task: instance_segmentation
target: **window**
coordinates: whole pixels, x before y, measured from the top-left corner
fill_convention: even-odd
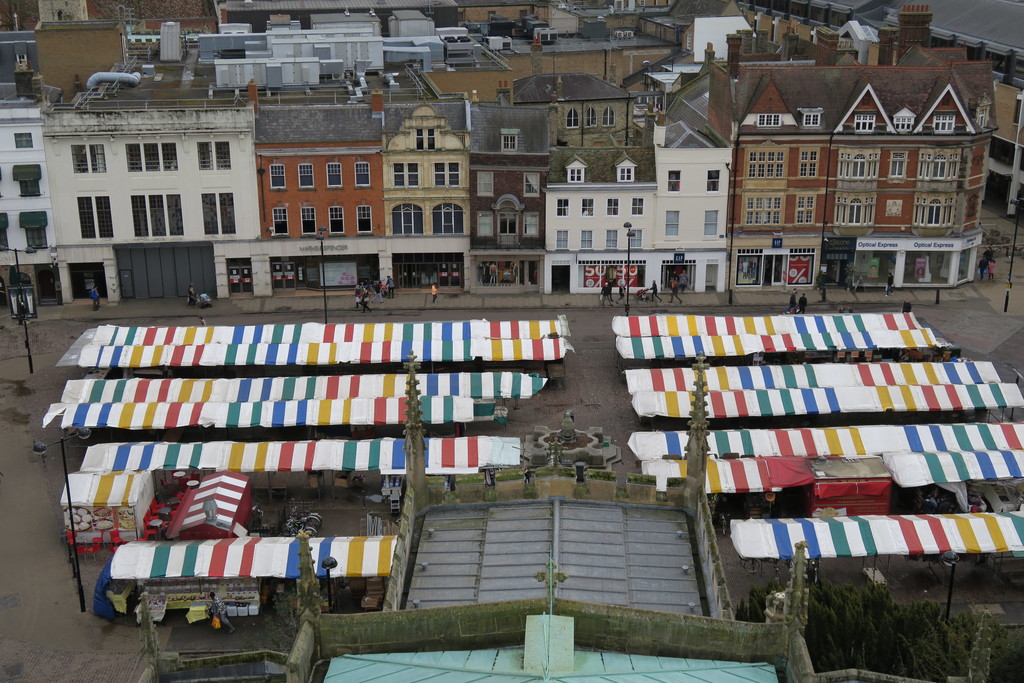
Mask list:
[[[757,127],[777,127],[781,126],[781,114],[758,114],[756,122]]]
[[[525,212],[523,215],[523,231],[524,235],[533,236],[539,235],[539,214],[535,212]]]
[[[46,230],[48,223],[48,216],[46,211],[25,211],[19,213],[19,223],[25,234],[27,247],[38,249],[46,249],[48,245]],[[6,231],[4,230],[4,236],[6,239]]]
[[[839,155],[838,174],[839,178],[860,179],[877,179],[878,173],[879,152],[840,151]]]
[[[594,216],[594,198],[583,198],[581,201],[581,216],[586,217],[590,217]]]
[[[342,187],[342,166],[340,163],[332,162],[326,164],[327,186],[330,187]]]
[[[854,131],[860,133],[865,133],[874,132],[876,120],[876,114],[855,114],[854,119]]]
[[[870,197],[850,197],[839,195],[836,199],[836,209],[835,222],[840,225],[868,225],[874,221],[874,199]]]
[[[782,178],[784,173],[785,152],[781,151],[754,151],[749,153],[748,160],[748,178]]]
[[[477,182],[477,196],[493,196],[493,172],[489,171],[478,171],[476,176]]]
[[[561,217],[567,217],[569,214],[569,198],[558,198],[556,201],[556,216]]]
[[[569,232],[566,230],[556,230],[556,240],[555,249],[568,249],[568,238]]]
[[[799,177],[813,177],[817,176],[817,172],[818,150],[800,150]]]
[[[103,145],[71,145],[73,168],[75,173],[106,173],[105,153],[105,149]]]
[[[356,186],[370,186],[370,166],[368,162],[355,162],[355,182]]]
[[[584,168],[580,167],[573,167],[568,169],[568,182],[573,183],[580,183],[584,182],[585,177],[584,172]]]
[[[316,212],[315,207],[304,206],[300,208],[300,215],[301,233],[307,235],[316,234],[317,229],[316,222]]]
[[[518,148],[518,133],[505,133],[501,134],[502,152],[515,152]]]
[[[464,213],[462,207],[457,204],[451,203],[445,203],[437,205],[433,209],[433,234],[463,234]]]
[[[368,205],[357,206],[357,232],[362,233],[372,233],[372,207]]]
[[[644,198],[634,197],[631,203],[631,216],[640,216],[644,215]]]
[[[197,151],[198,165],[200,170],[213,170],[213,163],[212,146],[210,142],[197,142]]]
[[[890,163],[889,176],[893,178],[905,178],[906,152],[892,152],[890,156]]]
[[[434,185],[440,187],[447,186],[456,187],[460,185],[460,172],[459,163],[456,162],[452,163],[434,163]]]
[[[419,187],[419,172],[418,163],[395,163],[393,166],[393,183],[395,187]]]
[[[537,172],[527,172],[523,174],[524,184],[523,196],[539,196],[540,178],[540,174]]]
[[[959,157],[954,155],[949,157],[944,153],[939,153],[927,151],[922,151],[919,155],[919,168],[918,175],[919,179],[945,180],[954,179],[958,176],[959,164]]]
[[[212,193],[205,193],[201,195],[201,200],[204,229],[204,233],[208,235],[215,235],[219,233],[217,201],[216,194]]]
[[[605,245],[606,249],[618,249],[618,230],[610,229],[606,230]]]
[[[143,146],[143,151],[145,162],[145,171],[150,172],[160,171],[160,158],[159,145],[155,143],[145,143]]]
[[[894,117],[893,121],[895,129],[899,132],[908,132],[913,129],[914,117],[909,115],[898,115]]]
[[[747,197],[745,223],[749,225],[777,225],[781,223],[781,197],[773,196],[752,196]]]
[[[580,248],[589,250],[593,248],[593,230],[582,230],[581,235]]]
[[[707,192],[712,193],[719,192],[720,184],[720,170],[708,170],[707,173],[706,188]]]
[[[954,131],[955,119],[955,115],[951,114],[936,114],[933,118],[933,124],[934,132],[939,133],[941,132],[950,133]]]
[[[592,107],[587,107],[585,111],[585,116],[584,125],[587,127],[595,127],[597,124],[597,115],[596,110]]]
[[[988,126],[989,114],[989,108],[986,106],[982,106],[977,109],[975,120],[977,127],[984,128]]]
[[[298,166],[298,187],[308,189],[314,187],[313,165],[310,163],[300,163]]]
[[[718,235],[718,210],[705,210],[704,215],[704,237],[713,237]]]
[[[951,227],[953,219],[955,202],[955,196],[948,197],[916,197],[915,204],[914,224],[919,225]]]
[[[423,234],[423,209],[417,205],[411,204],[401,204],[393,208],[392,213],[392,220],[393,234]]]
[[[578,110],[574,108],[570,108],[566,114],[566,128],[579,128],[579,114]]]
[[[14,133],[14,142],[17,149],[33,148],[32,132],[22,132],[20,133]]]
[[[821,112],[804,112],[802,124],[805,127],[820,127],[821,123]]]
[[[796,197],[796,204],[795,223],[800,224],[810,224],[814,222],[814,195],[801,195]]]
[[[285,174],[285,166],[281,164],[272,164],[270,167],[270,185],[272,189],[282,189],[286,187]]]
[[[643,244],[643,230],[637,229],[633,229],[634,236],[629,239],[630,248],[636,249],[642,248]]]
[[[220,206],[221,230],[222,234],[235,234],[235,215],[233,199],[233,194],[229,193],[222,193],[219,196]]]
[[[147,204],[145,196],[132,195],[130,199],[133,220],[134,234],[137,237],[147,237],[149,233]]]
[[[231,162],[230,147],[229,143],[224,141],[214,143],[216,159],[216,166],[217,170],[231,170]]]
[[[177,171],[178,169],[177,152],[175,143],[161,143],[162,165],[163,171]]]
[[[665,233],[666,237],[679,237],[679,219],[680,211],[666,211],[665,228]]]
[[[477,234],[481,236],[493,236],[493,214],[490,212],[480,212],[477,216]]]
[[[416,149],[421,150],[431,150],[436,149],[435,129],[429,129],[418,128],[416,131]]]
[[[128,144],[126,147],[126,158],[127,168],[129,172],[141,172],[143,169],[141,147],[137,144]]]
[[[611,127],[615,125],[615,121],[616,119],[614,110],[611,106],[607,106],[603,111],[602,120],[602,125],[606,127]]]
[[[150,143],[138,144],[134,143],[125,145],[127,166],[129,172],[139,172],[176,171],[178,167],[175,143]]]
[[[114,237],[111,207],[109,197],[105,196],[78,198],[78,204],[81,234],[83,239],[94,239],[98,237],[102,239],[109,239]]]
[[[618,169],[618,182],[633,182],[634,178],[634,167],[630,166],[620,166]]]
[[[276,207],[272,209],[273,226],[275,235],[288,235],[288,222],[287,207]]]
[[[12,169],[12,176],[15,181],[19,183],[21,197],[36,197],[41,196],[41,189],[40,185],[41,175],[41,166],[38,164],[25,164],[21,165],[14,165]]]
[[[668,170],[667,191],[670,192],[679,192],[681,189],[681,171],[677,170]]]
[[[864,178],[866,173],[866,160],[865,156],[861,154],[858,154],[853,157],[848,166],[849,176],[855,178]]]
[[[204,231],[208,235],[218,234],[218,227],[221,234],[236,234],[233,195],[229,193],[214,194],[205,192],[201,197],[203,211]],[[288,228],[285,227],[285,234]],[[275,209],[275,218],[277,209]]]
[[[616,198],[608,198],[606,204],[606,216],[619,216],[619,200]]]
[[[328,208],[329,224],[329,230],[333,233],[344,233],[344,208],[340,206],[332,206]]]

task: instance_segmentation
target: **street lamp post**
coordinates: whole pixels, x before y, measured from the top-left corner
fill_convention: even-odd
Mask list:
[[[323,299],[324,324],[328,324],[328,309],[327,304],[326,277],[324,246],[325,236],[328,230],[327,226],[319,226],[316,238],[319,241],[321,258],[320,265],[321,272],[320,277]]]
[[[629,284],[631,265],[631,242],[636,233],[632,230],[632,226],[630,222],[625,222],[623,226],[626,231],[627,245],[627,260],[625,276],[625,305],[624,307],[625,315],[629,317],[630,309],[629,298],[630,288],[630,282]]]
[[[30,374],[34,374],[34,369],[27,323],[28,313],[28,307],[21,281],[20,270],[20,262],[18,256],[19,252],[28,254],[32,254],[36,252],[35,248],[29,247],[22,249],[11,248],[9,247],[4,250],[13,252],[15,259],[15,269],[18,274],[16,306],[17,313],[16,318],[24,329],[25,345],[27,353],[29,370]],[[15,286],[13,282],[9,284],[12,288]]]
[[[328,613],[333,613],[333,600],[331,578],[330,571],[337,566],[338,562],[335,558],[328,556],[321,561],[321,566],[326,572],[328,596]]]
[[[958,554],[952,550],[948,550],[941,555],[941,562],[946,566],[950,568],[950,574],[949,583],[945,613],[945,622],[949,620],[955,573],[956,566],[960,558]]]
[[[1014,258],[1017,254],[1017,228],[1021,226],[1021,207],[1024,206],[1024,189],[1022,189],[1015,200],[1009,202],[1018,208],[1014,212],[1014,243],[1010,250],[1010,268],[1007,272],[1007,295],[1002,302],[1002,312],[1005,313],[1010,306],[1010,289],[1015,285],[1012,279],[1014,275]],[[30,366],[32,361],[30,360]]]
[[[84,613],[86,609],[84,591],[80,569],[76,527],[73,515],[73,501],[70,487],[65,442],[73,436],[61,436],[57,441],[49,443],[36,441],[33,445],[33,452],[42,455],[52,446],[59,443],[61,452],[67,502],[71,544],[73,573],[76,580],[77,589],[80,607],[80,611]],[[80,426],[74,436],[84,440],[91,436],[91,430]]]

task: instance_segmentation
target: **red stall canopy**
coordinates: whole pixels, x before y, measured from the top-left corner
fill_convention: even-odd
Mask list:
[[[208,476],[195,488],[187,492],[170,523],[166,534],[166,538],[199,539],[241,537],[247,535],[247,526],[251,516],[251,487],[248,476],[228,471],[221,471]]]

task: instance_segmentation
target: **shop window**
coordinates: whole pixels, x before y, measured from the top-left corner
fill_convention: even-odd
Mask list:
[[[904,284],[944,284],[948,282],[950,265],[952,260],[952,252],[907,251],[905,255],[903,279]]]

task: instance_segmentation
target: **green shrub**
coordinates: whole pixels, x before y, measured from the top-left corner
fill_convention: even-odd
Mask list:
[[[656,477],[651,475],[647,475],[631,473],[627,475],[627,482],[632,484],[649,485],[656,485]]]

